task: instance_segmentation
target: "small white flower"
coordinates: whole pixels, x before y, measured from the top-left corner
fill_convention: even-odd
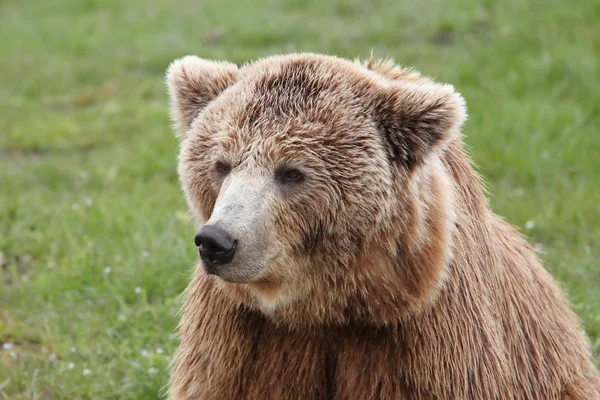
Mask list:
[[[533,245],[533,247],[536,251],[541,252],[543,252],[544,248],[543,250],[543,244],[541,243],[537,243]]]
[[[75,366],[76,365],[72,362],[69,362],[67,366],[68,371],[69,370],[72,370]]]
[[[75,348],[77,347],[73,346],[71,348],[70,346],[70,351],[74,353],[78,350]]]
[[[77,203],[72,203],[71,207],[73,211],[74,210],[75,211],[79,209],[80,207],[81,206]]]
[[[149,257],[149,252],[146,250],[144,250],[141,254],[142,257],[145,258]]]
[[[14,348],[14,344],[10,342],[7,342],[3,344],[2,348],[5,350],[10,350]]]
[[[104,269],[104,273],[107,274],[108,274],[112,271],[111,267],[105,267]]]
[[[149,367],[148,372],[150,375],[154,375],[158,373],[159,372],[157,368],[150,368]]]
[[[93,199],[90,197],[86,197],[84,200],[84,202],[87,207],[91,207],[93,204]]]
[[[527,221],[525,225],[526,229],[533,229],[535,225],[534,221],[530,220],[528,221]]]
[[[23,274],[21,278],[23,282],[27,282],[29,279],[29,277],[26,273],[24,276]]]
[[[163,349],[159,347],[158,346],[155,350],[156,353],[159,354],[163,354]]]
[[[123,314],[119,314],[118,316],[118,320],[123,322],[124,321],[128,320],[127,319],[125,315]]]
[[[141,355],[144,357],[148,357],[149,353],[146,349],[142,349],[141,351]]]
[[[84,369],[82,373],[84,375],[82,376],[87,376],[91,374],[93,372],[89,369]]]
[[[17,359],[17,353],[13,351],[12,350],[9,354],[10,356],[13,360]]]
[[[140,294],[142,290],[140,286],[137,286],[135,289],[135,293],[139,294],[139,292]]]

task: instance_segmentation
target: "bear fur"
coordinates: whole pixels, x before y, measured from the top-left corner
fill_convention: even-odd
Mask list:
[[[167,73],[172,115],[180,141],[179,174],[188,203],[200,225],[214,223],[217,208],[234,213],[234,205],[221,206],[236,181],[249,183],[227,198],[240,203],[247,192],[254,200],[242,207],[238,217],[261,216],[247,221],[233,267],[215,275],[206,273],[201,261],[186,291],[180,327],[181,343],[175,355],[169,388],[170,399],[600,399],[600,382],[584,332],[556,283],[537,261],[534,251],[514,229],[490,210],[479,178],[463,148],[460,129],[467,116],[464,100],[451,86],[440,84],[388,61],[353,62],[317,54],[293,54],[266,58],[239,68],[232,63],[207,61],[190,55],[173,63]],[[278,179],[278,171],[290,164],[302,172],[304,181],[292,183]]]

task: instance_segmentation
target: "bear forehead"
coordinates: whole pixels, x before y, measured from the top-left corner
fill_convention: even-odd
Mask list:
[[[375,96],[385,82],[385,78],[363,67],[348,61],[330,57],[307,54],[270,57],[240,68],[238,81],[211,103],[205,113],[205,117],[213,121],[217,120],[218,124],[265,132],[272,130],[312,134],[324,128],[330,131],[348,130],[364,124],[370,120],[366,105],[370,96]]]
[[[343,82],[357,86],[377,82],[381,83],[387,80],[384,76],[356,62],[331,56],[309,53],[295,53],[297,54],[278,55],[267,57],[252,63],[246,64],[240,69],[240,76],[258,80],[284,77],[301,82],[306,81],[320,81],[323,86],[334,86],[338,83]]]
[[[240,71],[240,84],[253,89],[255,94],[269,95],[281,100],[307,101],[326,93],[332,94],[337,98],[353,97],[371,85],[373,91],[376,81],[383,81],[380,76],[354,63],[341,59],[325,56],[309,54],[293,54],[295,55],[273,56],[245,66]]]

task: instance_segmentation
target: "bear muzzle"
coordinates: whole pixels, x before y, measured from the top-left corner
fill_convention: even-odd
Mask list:
[[[248,283],[257,280],[268,265],[274,253],[278,250],[274,245],[272,235],[274,228],[268,223],[272,216],[272,209],[274,186],[269,180],[259,176],[237,172],[229,175],[223,183],[210,217],[203,227],[199,230],[195,238],[202,262],[204,271],[232,283]]]

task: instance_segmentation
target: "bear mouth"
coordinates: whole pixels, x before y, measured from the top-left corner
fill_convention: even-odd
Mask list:
[[[257,263],[244,263],[242,258],[237,263],[234,261],[230,264],[219,266],[219,270],[217,274],[213,274],[222,280],[229,283],[234,284],[259,285],[259,286],[266,285],[270,286],[284,281],[274,273],[272,267],[281,260],[281,251],[265,261]],[[204,269],[208,273],[207,269],[213,267],[210,265],[204,265]]]

